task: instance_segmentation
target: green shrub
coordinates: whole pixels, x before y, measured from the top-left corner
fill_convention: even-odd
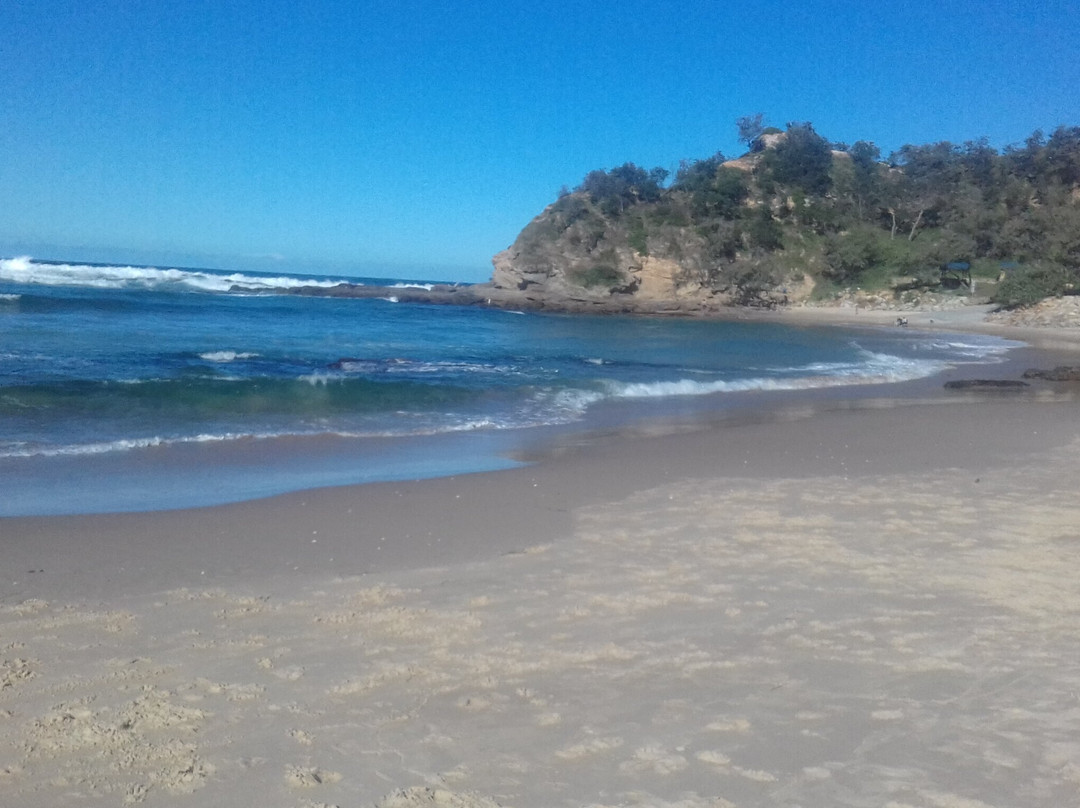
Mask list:
[[[753,248],[768,252],[784,249],[783,231],[779,223],[774,219],[768,205],[759,205],[748,218],[745,231]]]
[[[577,285],[587,289],[599,287],[611,289],[620,284],[623,279],[621,274],[614,266],[599,264],[584,270],[576,270],[570,274],[570,280]]]
[[[628,243],[639,255],[648,256],[647,233],[644,221],[640,218],[635,218],[632,222],[628,234]]]
[[[868,227],[858,227],[847,233],[831,236],[826,240],[825,255],[827,266],[824,274],[833,280],[842,283],[853,281],[874,267],[881,266],[886,256],[882,234]]]
[[[831,183],[832,154],[828,142],[814,131],[810,123],[788,124],[786,135],[773,149],[766,152],[762,164],[767,173],[778,183],[785,186],[796,186],[809,195],[823,195],[829,190]]]
[[[1013,270],[999,283],[994,296],[994,302],[1006,308],[1013,308],[1033,305],[1045,298],[1060,296],[1076,281],[1074,274],[1060,265],[1048,262],[1036,262]]]

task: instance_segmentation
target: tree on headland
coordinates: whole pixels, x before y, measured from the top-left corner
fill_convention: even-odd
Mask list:
[[[663,184],[669,173],[666,169],[657,167],[646,171],[630,161],[620,166],[607,171],[595,170],[588,173],[577,190],[585,192],[607,215],[620,215],[628,206],[644,202],[653,202],[659,199]]]
[[[748,147],[763,133],[765,128],[763,113],[757,113],[753,115],[740,117],[735,121],[738,134],[738,140],[743,143]]]
[[[718,216],[722,218],[730,219],[736,216],[749,191],[745,173],[723,165],[726,158],[719,152],[711,157],[695,161],[682,161],[671,189],[685,192],[690,195],[693,212],[700,217]]]
[[[867,211],[873,209],[878,204],[883,187],[880,159],[880,150],[874,143],[860,140],[855,142],[848,152],[851,157],[853,172],[853,188],[859,219],[865,221]]]
[[[827,192],[831,184],[832,153],[828,142],[814,131],[812,124],[807,123],[789,123],[784,138],[764,154],[763,166],[770,178],[779,184],[797,186],[809,195],[821,195]]]

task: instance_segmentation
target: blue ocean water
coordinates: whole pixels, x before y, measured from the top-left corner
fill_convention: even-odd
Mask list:
[[[954,364],[998,361],[1013,344],[990,337],[790,327],[775,324],[557,315],[400,303],[394,299],[338,299],[288,295],[293,286],[347,282],[412,285],[424,282],[50,263],[0,258],[0,515],[154,509],[226,502],[315,486],[451,474],[514,465],[509,453],[522,437],[547,428],[595,425],[597,417],[641,418],[675,408],[681,411],[723,408],[733,393],[897,382],[931,376]]]

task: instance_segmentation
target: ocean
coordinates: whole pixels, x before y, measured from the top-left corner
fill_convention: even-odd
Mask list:
[[[755,395],[843,386],[890,384],[933,376],[959,364],[1000,362],[1015,343],[991,337],[917,332],[906,329],[802,328],[771,323],[545,314],[397,302],[393,293],[381,299],[340,299],[290,295],[292,287],[346,282],[401,287],[426,285],[425,281],[62,263],[0,258],[0,516],[151,510],[216,504],[323,486],[448,475],[518,466],[523,450],[556,433],[610,429],[664,416],[707,416],[735,406],[753,407]]]

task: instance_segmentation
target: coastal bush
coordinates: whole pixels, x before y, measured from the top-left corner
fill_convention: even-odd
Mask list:
[[[622,274],[614,266],[603,264],[597,264],[587,269],[574,271],[570,275],[570,279],[577,285],[587,289],[601,288],[612,289],[619,285],[623,279]]]
[[[931,244],[926,256],[930,263],[939,265],[955,262],[966,262],[970,264],[975,258],[977,251],[976,243],[970,236],[950,230],[941,229],[934,232],[931,237],[927,239]]]
[[[691,210],[697,218],[719,217],[730,219],[736,217],[749,194],[749,187],[745,172],[723,165],[725,158],[719,152],[708,159],[689,162],[684,160],[677,173],[671,189],[689,194]]]
[[[816,133],[810,123],[789,123],[785,137],[772,149],[765,152],[764,167],[773,180],[779,184],[799,187],[808,195],[823,195],[829,190],[831,183],[832,154],[827,140]]]
[[[668,175],[668,170],[659,167],[648,170],[642,168],[631,162],[607,171],[595,170],[588,173],[581,184],[576,190],[583,192],[608,216],[617,217],[623,213],[627,207],[641,203],[652,203],[660,199],[662,192],[662,185]]]
[[[846,233],[834,235],[826,239],[825,248],[826,267],[825,274],[831,279],[840,283],[854,282],[861,275],[873,267],[884,263],[885,253],[881,244],[881,236],[870,227],[857,227]]]
[[[773,298],[773,290],[782,282],[783,272],[768,258],[740,262],[727,272],[727,276],[734,301],[740,305],[754,306],[775,305],[777,301]]]
[[[811,230],[819,235],[837,230],[840,221],[840,217],[835,207],[813,198],[808,198],[801,189],[795,189],[790,196],[791,214],[794,219],[802,228]]]
[[[647,243],[647,231],[643,219],[639,217],[635,217],[631,223],[628,234],[628,239],[629,245],[640,255],[645,256],[649,255]]]
[[[704,255],[709,263],[715,265],[723,263],[730,263],[736,260],[739,251],[743,246],[743,234],[742,230],[737,222],[716,221],[706,225],[700,226],[697,231],[704,241]]]
[[[672,227],[679,228],[688,226],[691,222],[685,205],[679,204],[673,197],[669,196],[644,211],[648,218],[649,223],[658,227]]]
[[[1074,289],[1078,279],[1075,272],[1071,272],[1060,265],[1049,262],[1036,262],[1031,264],[1019,267],[1007,273],[998,285],[994,298],[994,302],[1006,308],[1015,308],[1033,305],[1046,297],[1056,297]]]
[[[752,247],[760,251],[770,252],[783,249],[783,229],[773,216],[771,211],[767,205],[761,205],[749,216],[745,231]]]

